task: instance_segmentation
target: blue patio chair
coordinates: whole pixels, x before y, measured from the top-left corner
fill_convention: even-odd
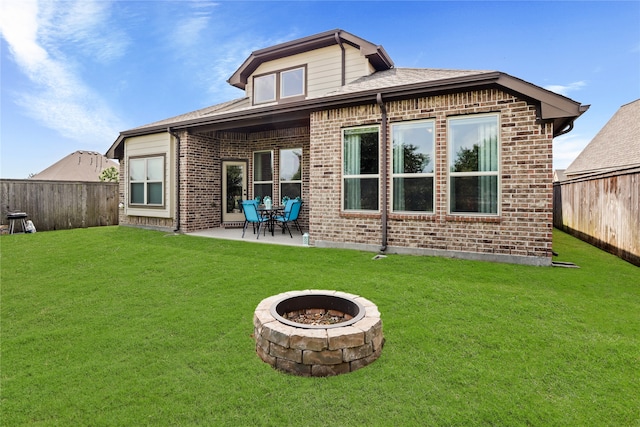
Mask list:
[[[256,204],[254,200],[250,200],[248,201],[242,201],[242,208],[245,218],[243,229],[242,238],[244,238],[245,232],[248,225],[250,222],[254,227],[254,233],[255,231],[255,225],[258,224],[257,239],[259,239],[259,234],[261,229],[263,225],[269,221],[269,218],[259,215]]]
[[[286,206],[283,215],[278,215],[274,217],[274,221],[283,228],[283,234],[285,229],[289,232],[291,238],[293,237],[290,229],[288,224],[292,222],[296,225],[299,231],[301,232],[300,226],[297,220],[299,216],[302,204],[302,200],[293,200],[293,201],[288,212],[286,210]]]

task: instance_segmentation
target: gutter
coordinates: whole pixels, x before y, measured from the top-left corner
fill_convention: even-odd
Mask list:
[[[167,127],[167,132],[176,139],[176,196],[175,195],[176,203],[176,210],[175,214],[176,220],[176,227],[173,232],[180,232],[180,206],[181,208],[180,199],[180,152],[181,140],[179,135],[172,131],[171,127]]]
[[[561,121],[574,120],[587,110],[589,106],[583,106],[570,99],[538,87],[529,83],[500,72],[481,72],[477,74],[390,87],[386,89],[387,101],[412,97],[446,93],[454,90],[499,87],[508,92],[514,92],[541,104],[540,120],[554,122],[554,130],[563,128]],[[242,121],[251,120],[268,120],[272,124],[275,117],[301,117],[313,111],[372,102],[376,97],[380,89],[371,89],[363,91],[349,92],[280,104],[249,108],[217,114],[204,118],[203,117],[178,121],[171,124],[172,129],[184,129],[192,127],[206,127],[210,126],[222,129],[240,126]],[[129,137],[165,131],[167,124],[137,128],[122,132],[106,153],[108,158],[116,158],[115,153],[120,144]],[[558,103],[558,109],[549,103]]]
[[[387,111],[382,99],[382,95],[379,91],[376,96],[376,101],[381,110],[382,118],[381,116],[382,139],[382,205],[381,220],[382,234],[380,251],[383,252],[387,250],[387,228],[388,220],[387,216],[388,192],[388,173],[387,160],[388,156],[387,139],[387,134],[388,122]]]

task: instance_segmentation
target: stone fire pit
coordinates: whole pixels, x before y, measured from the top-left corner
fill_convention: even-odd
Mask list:
[[[269,297],[261,301],[254,312],[254,336],[256,340],[256,352],[262,360],[278,370],[301,376],[325,376],[336,375],[353,371],[372,363],[380,356],[384,341],[380,316],[377,306],[370,301],[362,297],[337,291],[315,290],[293,291]],[[305,324],[296,322],[304,317]],[[313,322],[313,318],[319,318],[318,323]]]

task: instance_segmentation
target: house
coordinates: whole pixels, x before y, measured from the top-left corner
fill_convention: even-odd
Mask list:
[[[553,182],[560,182],[566,180],[567,178],[566,179],[565,169],[556,169],[555,171],[554,169]]]
[[[565,171],[566,180],[554,185],[554,225],[559,228],[585,241],[610,252],[636,265],[640,265],[640,99],[622,106],[596,135]]]
[[[119,169],[119,164],[100,153],[89,151],[82,151],[78,150],[66,156],[41,172],[30,177],[30,179],[38,180],[59,181],[76,181],[85,182],[100,181],[99,177],[103,170],[112,167]]]
[[[565,172],[567,179],[574,179],[591,175],[598,175],[614,172],[619,173],[623,171],[640,167],[640,99],[621,106],[618,110],[568,167]]]
[[[304,201],[301,221],[315,246],[455,257],[550,266],[552,253],[552,138],[571,130],[576,119],[589,107],[499,71],[396,68],[386,49],[340,29],[336,29],[252,52],[227,81],[244,93],[237,99],[122,132],[106,154],[120,160],[122,210],[119,224],[189,232],[202,229],[238,226],[243,220],[238,200],[268,195],[275,199],[300,196]]]

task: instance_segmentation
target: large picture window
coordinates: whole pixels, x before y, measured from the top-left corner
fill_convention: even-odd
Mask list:
[[[393,193],[393,212],[425,212],[432,213],[434,204],[434,121],[429,121],[396,124],[392,125],[393,151],[392,185]]]
[[[254,197],[264,198],[266,195],[273,199],[273,155],[272,151],[261,151],[257,152],[254,152],[253,159],[254,159],[253,166],[253,183]]]
[[[280,150],[280,196],[282,197],[286,196],[291,199],[298,197],[302,198],[302,148],[297,148],[295,149],[286,149]]]
[[[379,127],[374,127],[368,127],[345,129],[343,133],[343,210],[379,210]]]
[[[449,212],[453,214],[474,214],[497,215],[499,203],[499,116],[495,114],[481,116],[450,118],[448,124],[449,176]]]
[[[158,157],[134,158],[129,160],[129,202],[131,205],[152,206],[163,206],[164,202],[164,156],[156,156]]]

